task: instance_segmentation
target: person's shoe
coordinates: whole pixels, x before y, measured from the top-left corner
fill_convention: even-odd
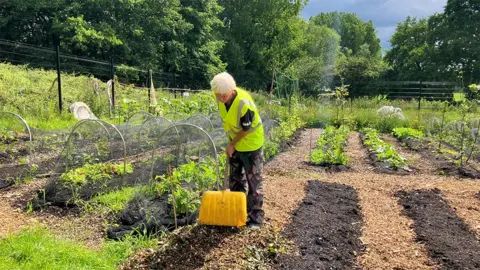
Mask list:
[[[252,223],[247,224],[247,228],[251,229],[252,230],[259,230],[261,226],[261,224],[255,223],[252,222]]]

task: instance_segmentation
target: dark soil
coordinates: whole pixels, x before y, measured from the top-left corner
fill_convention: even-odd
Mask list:
[[[480,243],[476,238],[475,234],[469,230],[468,226],[455,214],[455,210],[450,207],[442,198],[440,190],[435,189],[433,190],[400,191],[395,194],[399,198],[399,202],[404,208],[404,213],[410,218],[414,220],[414,229],[417,236],[417,241],[424,243],[432,259],[439,264],[441,269],[480,269]]]
[[[351,169],[349,166],[343,165],[337,165],[328,163],[318,164],[320,165],[313,164],[307,161],[304,162],[304,164],[309,167],[307,168],[313,170],[318,171],[318,170],[330,173],[334,173],[351,171]]]
[[[10,180],[8,180],[0,179],[0,189],[2,189],[10,186],[14,184],[14,181]]]
[[[122,239],[125,235],[136,234],[140,233],[150,235],[175,230],[175,222],[172,211],[172,206],[167,203],[167,194],[153,200],[146,198],[139,198],[129,203],[129,206],[122,212],[118,221],[119,224],[109,226],[107,233],[108,237],[112,239]],[[197,217],[197,213],[193,213],[188,215],[188,221],[185,215],[179,216],[177,218],[177,226],[184,226],[196,222]]]
[[[296,255],[280,255],[276,262],[276,268],[287,269],[356,269],[355,260],[359,253],[365,249],[359,238],[361,236],[362,220],[361,210],[358,204],[358,197],[356,192],[352,187],[339,184],[332,184],[311,180],[306,187],[307,191],[307,197],[293,214],[292,222],[285,228],[284,233],[287,238],[293,240],[300,253]]]
[[[198,269],[205,265],[207,256],[212,249],[218,246],[223,239],[231,235],[239,232],[240,229],[229,227],[203,226],[199,225],[192,228],[185,227],[173,235],[172,234],[171,240],[158,250],[146,256],[139,256],[138,260],[134,259],[130,260],[122,269]]]
[[[467,178],[480,179],[480,171],[474,168],[468,164],[462,167],[457,166],[454,161],[456,158],[445,153],[439,153],[437,149],[438,147],[438,142],[432,145],[427,142],[427,141],[411,139],[405,140],[398,140],[405,145],[411,150],[418,152],[424,157],[433,163],[440,174],[463,177]],[[443,143],[443,147],[448,147],[452,148],[453,146]]]

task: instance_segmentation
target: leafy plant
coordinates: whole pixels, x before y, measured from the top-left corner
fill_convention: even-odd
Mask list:
[[[127,163],[125,170],[124,168],[124,164],[100,163],[98,164],[88,164],[84,166],[70,171],[61,175],[60,178],[61,183],[66,184],[64,185],[81,186],[86,185],[89,181],[98,182],[98,181],[111,179],[113,175],[117,175],[121,176],[133,173],[133,167],[131,163]]]
[[[204,191],[214,189],[217,183],[217,173],[214,159],[208,156],[206,158],[201,160],[198,162],[191,161],[172,170],[171,175],[164,174],[155,178],[160,181],[157,186],[156,189],[159,194],[169,193],[169,203],[175,204],[177,215],[196,212],[199,206],[201,195]],[[220,165],[219,163],[220,171],[225,164],[226,157],[224,153],[219,157]]]
[[[389,163],[392,167],[397,168],[406,167],[407,165],[406,160],[401,156],[397,152],[392,144],[386,143],[381,139],[378,133],[375,129],[368,128],[363,129],[364,137],[364,143],[369,149],[371,151],[375,153],[380,161]]]
[[[397,138],[401,140],[408,139],[421,139],[425,136],[424,135],[422,131],[411,128],[394,128],[392,134],[393,135]]]
[[[346,165],[348,160],[345,154],[346,140],[350,131],[348,127],[342,126],[337,129],[333,126],[328,126],[323,132],[317,141],[317,147],[315,151],[311,154],[310,158],[312,164],[319,165]]]

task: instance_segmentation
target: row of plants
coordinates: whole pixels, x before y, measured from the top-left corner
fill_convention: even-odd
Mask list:
[[[317,141],[317,146],[315,150],[311,153],[310,158],[312,164],[317,165],[325,166],[334,165],[346,165],[348,161],[347,157],[345,155],[345,150],[346,148],[348,135],[351,130],[347,127],[342,125],[338,129],[333,126],[329,126],[324,130],[320,136]]]
[[[365,128],[362,130],[363,138],[363,142],[370,152],[375,154],[379,161],[386,163],[395,169],[399,169],[400,168],[404,169],[408,169],[406,159],[400,155],[399,155],[392,144],[384,142],[380,137],[380,135],[377,130],[370,128]]]
[[[400,140],[404,140],[411,139],[420,140],[424,138],[424,133],[421,131],[416,129],[410,128],[405,128],[399,127],[401,128],[394,128],[392,131],[392,135],[396,137],[396,138]]]
[[[265,138],[264,147],[264,160],[269,160],[279,153],[284,145],[292,139],[294,135],[297,130],[306,126],[306,122],[304,118],[306,108],[300,104],[296,98],[292,98],[292,105],[291,109],[276,104],[272,104],[267,107],[269,112],[275,116],[280,121],[280,125],[274,128],[271,133],[274,136],[269,136]]]
[[[82,167],[74,169],[62,174],[59,179],[61,184],[68,186],[73,186],[80,187],[85,185],[88,183],[104,183],[109,180],[115,175],[122,176],[133,173],[133,167],[131,163],[124,164],[122,163],[118,164],[112,163],[98,163],[96,164],[87,164]]]

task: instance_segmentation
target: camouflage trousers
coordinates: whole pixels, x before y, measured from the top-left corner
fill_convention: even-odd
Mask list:
[[[263,193],[263,182],[261,173],[263,168],[263,150],[261,147],[259,150],[248,152],[239,152],[235,151],[230,161],[230,172],[229,183],[231,191],[238,191],[247,193],[247,208],[249,221],[260,224],[262,223],[264,218],[263,203],[264,196]]]

